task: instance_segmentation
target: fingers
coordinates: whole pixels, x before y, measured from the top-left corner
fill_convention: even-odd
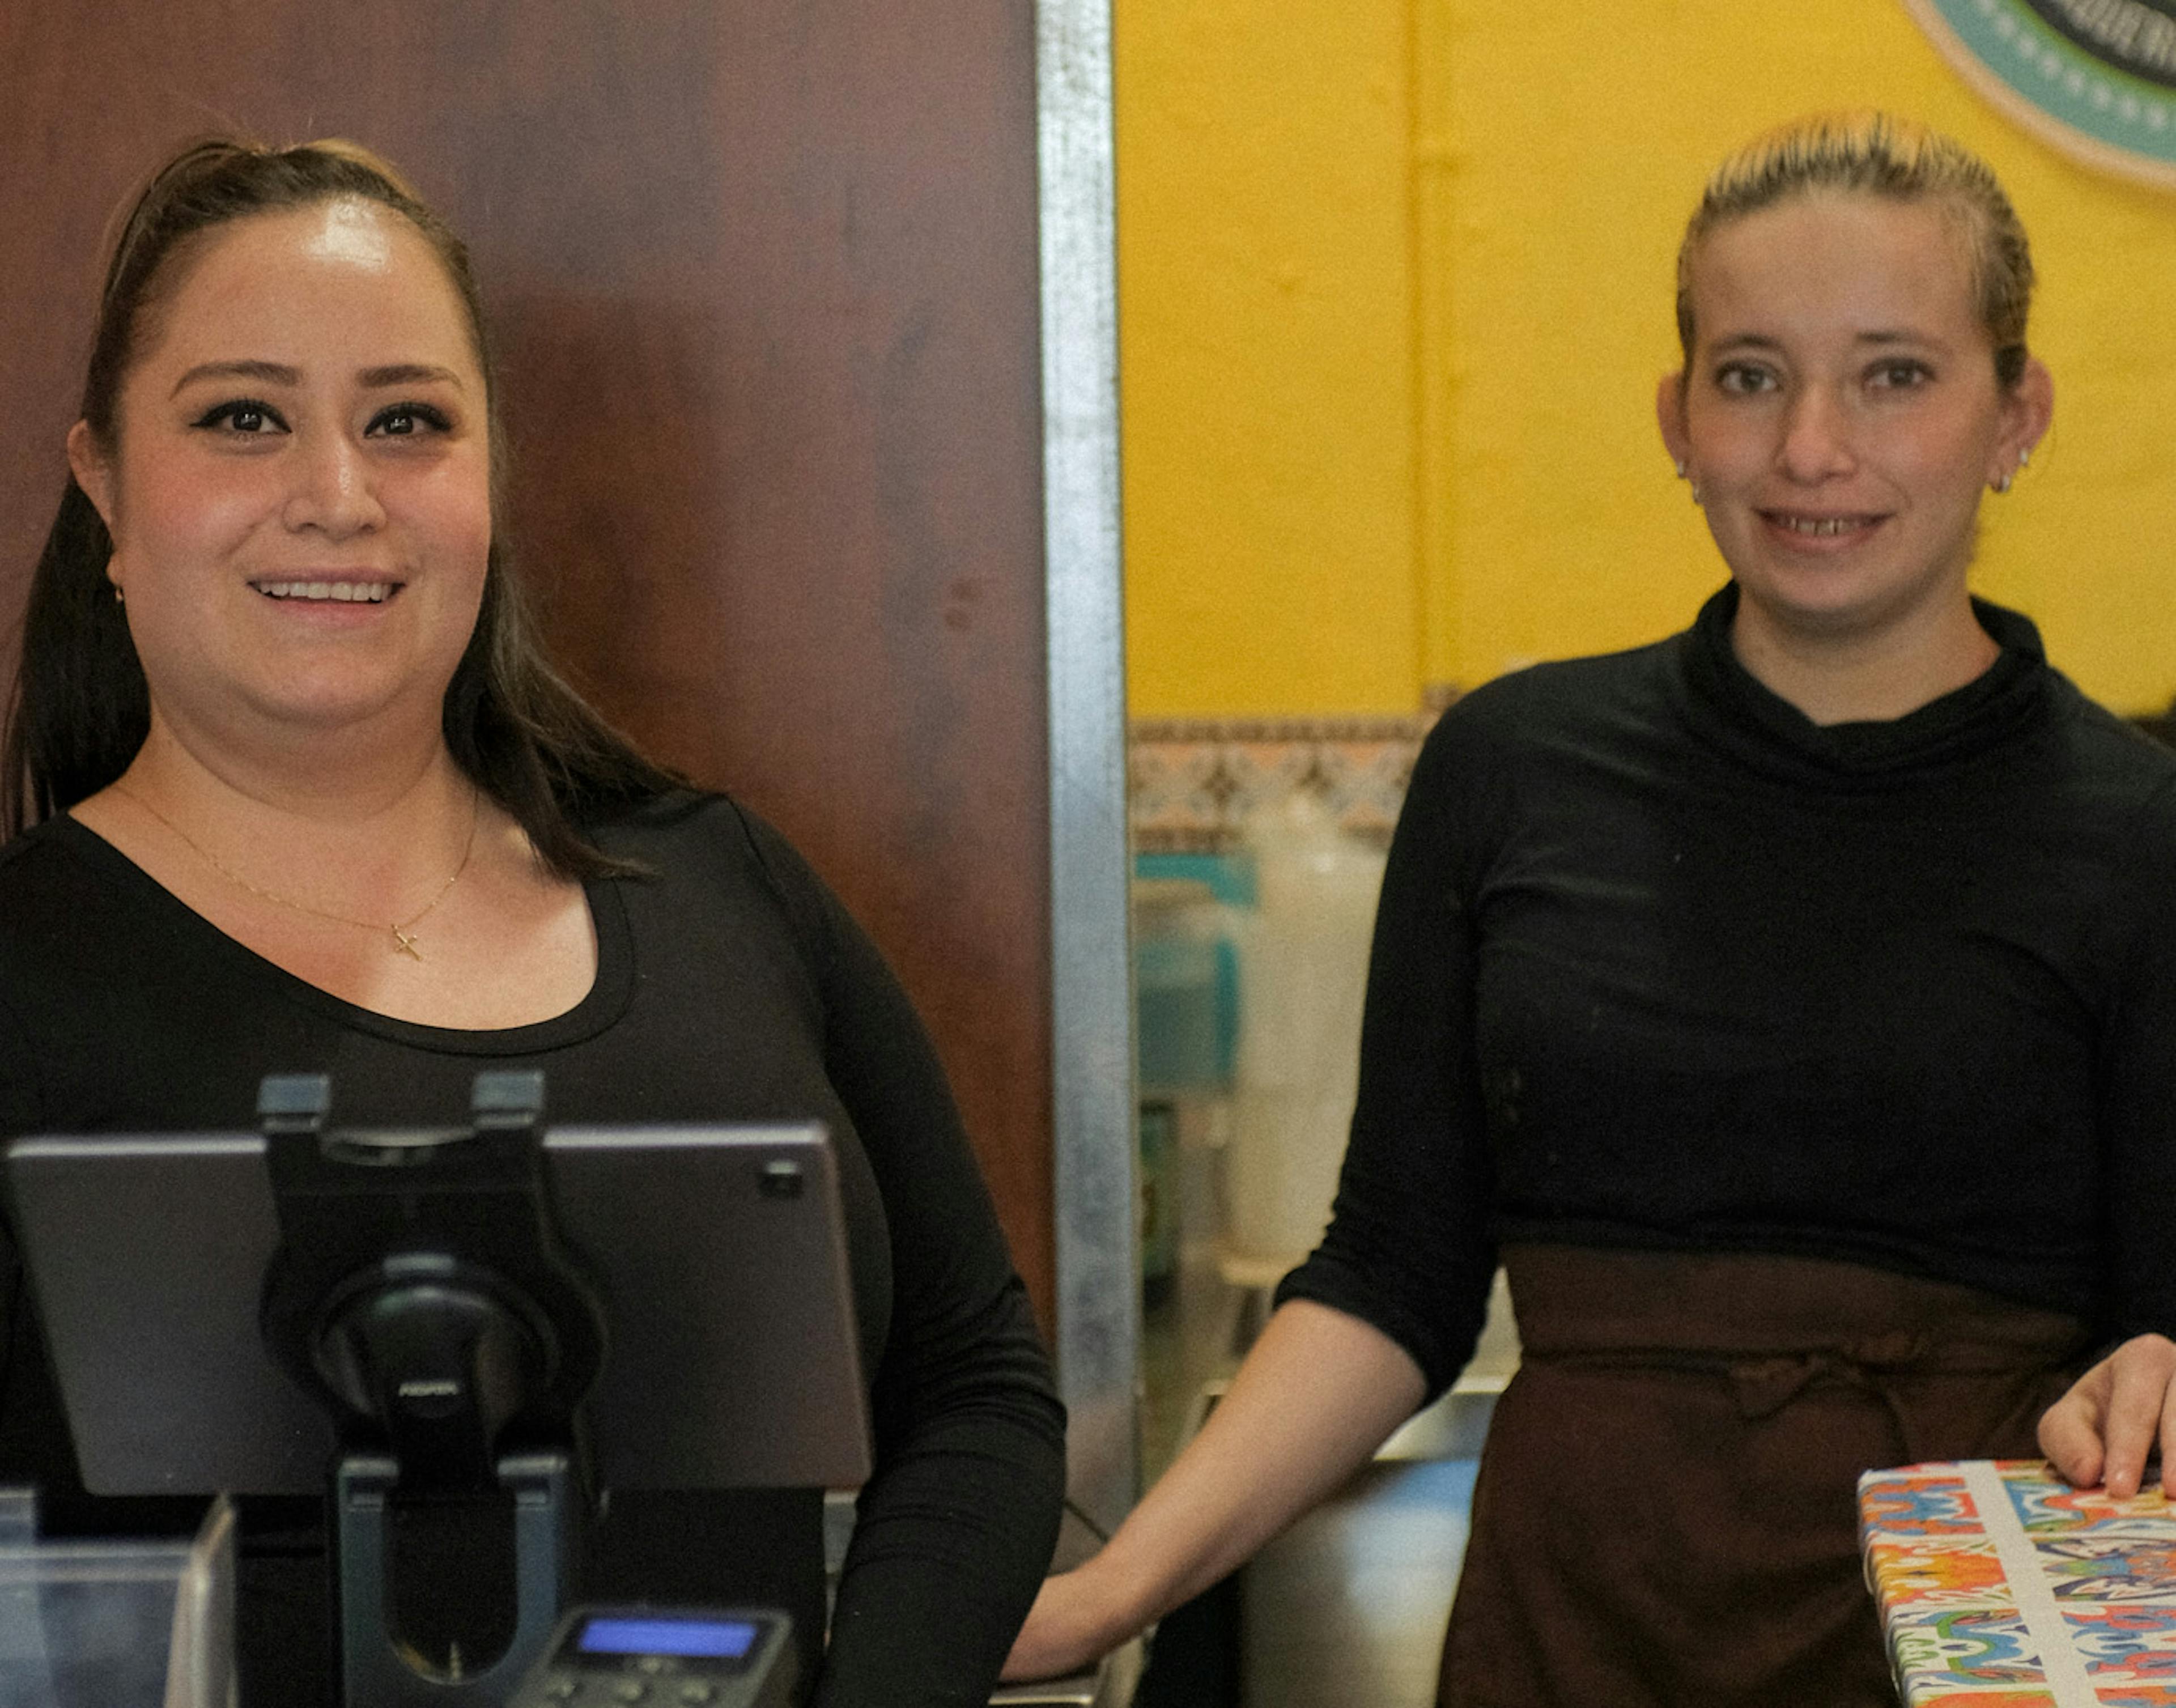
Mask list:
[[[2176,1499],[2176,1374],[2172,1376],[2163,1402],[2160,1434],[2160,1449],[2162,1469],[2161,1485],[2164,1495]]]
[[[2173,1381],[2176,1381],[2176,1344],[2159,1335],[2144,1335],[2126,1342],[2111,1358],[2113,1384],[2103,1428],[2106,1455],[2103,1479],[2110,1494],[2124,1499],[2138,1492],[2150,1453],[2167,1433]]]
[[[2176,1343],[2158,1334],[2136,1336],[2086,1373],[2041,1419],[2038,1433],[2042,1450],[2066,1479],[2080,1488],[2102,1483],[2111,1495],[2124,1499],[2138,1492],[2150,1455],[2158,1444],[2162,1455],[2163,1490],[2176,1494]]]
[[[2104,1457],[2101,1425],[2113,1384],[2112,1360],[2104,1360],[2087,1372],[2040,1420],[2037,1433],[2042,1451],[2061,1475],[2075,1487],[2092,1487],[2101,1482]]]

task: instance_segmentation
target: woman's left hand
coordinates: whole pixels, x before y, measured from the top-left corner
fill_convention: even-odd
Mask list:
[[[2042,1418],[2038,1427],[2038,1443],[2049,1461],[2075,1487],[2104,1484],[2109,1493],[2123,1499],[2138,1492],[2149,1457],[2158,1440],[2163,1493],[2176,1496],[2176,1343],[2159,1334],[2135,1336],[2086,1373]]]

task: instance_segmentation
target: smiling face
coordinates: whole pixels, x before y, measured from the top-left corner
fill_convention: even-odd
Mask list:
[[[436,729],[443,695],[476,622],[491,540],[490,452],[487,390],[460,298],[423,237],[397,211],[345,198],[219,226],[177,264],[182,274],[153,310],[145,348],[122,380],[114,444],[102,446],[80,422],[69,437],[70,463],[113,536],[109,578],[125,595],[128,621],[150,690],[155,722],[215,744],[329,726]]]
[[[1812,192],[1722,225],[1700,247],[1689,280],[1697,336],[1685,373],[1665,379],[1657,399],[1664,439],[1697,492],[1716,541],[1742,590],[1739,623],[1763,625],[1784,642],[1859,639],[1969,617],[1965,584],[1982,489],[2010,475],[2048,423],[2052,388],[2037,362],[2013,389],[1998,384],[1992,341],[1975,307],[1967,248],[1949,213],[1935,201],[1900,202],[1864,194]]]

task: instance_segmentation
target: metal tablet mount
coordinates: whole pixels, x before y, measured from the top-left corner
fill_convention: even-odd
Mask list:
[[[345,1130],[329,1127],[330,1086],[325,1075],[272,1075],[263,1080],[258,1106],[283,1240],[265,1277],[260,1326],[274,1357],[335,1417],[342,1446],[331,1476],[345,1698],[350,1708],[458,1708],[503,1702],[549,1637],[567,1595],[589,1499],[578,1408],[604,1356],[603,1314],[556,1240],[541,1162],[541,1073],[482,1073],[476,1077],[470,1126],[438,1130]],[[509,1489],[514,1499],[516,1624],[507,1650],[484,1671],[454,1676],[430,1670],[398,1643],[392,1625],[390,1508],[400,1494],[480,1495]]]

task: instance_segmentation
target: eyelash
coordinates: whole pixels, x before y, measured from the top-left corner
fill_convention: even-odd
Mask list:
[[[373,416],[367,432],[386,427],[390,419],[406,418],[435,432],[446,432],[451,427],[450,419],[443,411],[430,405],[415,402],[404,402],[384,407]],[[408,432],[391,436],[412,437],[412,429]]]
[[[261,400],[245,398],[228,400],[214,406],[194,422],[194,427],[209,430],[222,428],[240,437],[259,436],[264,430],[239,427],[235,418],[243,416],[262,416],[265,422],[282,432],[287,430],[287,424],[277,411]]]
[[[1732,362],[1717,370],[1714,379],[1717,389],[1729,394],[1744,396],[1775,389],[1776,382],[1773,374],[1767,369],[1747,363]]]
[[[1934,370],[1919,360],[1899,358],[1876,362],[1865,372],[1864,381],[1870,388],[1909,389],[1934,379]],[[1718,389],[1733,396],[1750,396],[1777,389],[1781,383],[1769,369],[1753,364],[1730,362],[1717,369],[1714,383]]]
[[[1911,360],[1896,360],[1878,364],[1869,372],[1869,381],[1877,385],[1908,389],[1926,383],[1934,378],[1933,371],[1923,362]]]
[[[192,424],[200,430],[223,430],[237,437],[261,437],[269,430],[288,432],[288,424],[276,409],[257,399],[242,398],[226,400],[206,411]],[[431,432],[442,433],[451,430],[451,420],[444,411],[432,405],[411,401],[386,405],[374,413],[365,430],[367,434],[383,432],[386,437],[415,437],[414,427],[395,432],[390,423],[404,419]],[[237,418],[247,416],[261,417],[262,426],[243,427]]]

